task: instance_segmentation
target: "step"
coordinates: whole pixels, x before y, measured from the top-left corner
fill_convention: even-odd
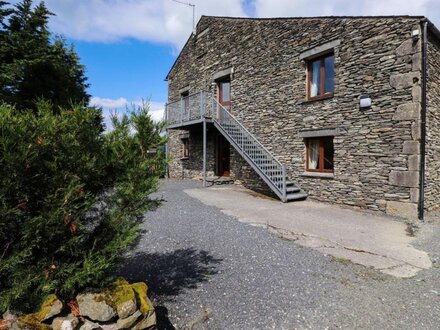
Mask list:
[[[263,163],[263,161],[259,161],[262,163],[257,163],[261,165],[261,168],[270,170],[271,169],[275,169],[273,168],[277,166],[273,162],[269,160],[265,160]],[[256,163],[258,162],[256,161],[255,161]]]
[[[296,187],[287,187],[286,190],[287,194],[295,193],[300,192],[300,188]]]
[[[278,167],[278,168],[272,163],[268,163],[270,164],[263,164],[260,166],[264,171],[274,173],[282,173],[282,169]]]
[[[289,201],[298,200],[302,200],[306,199],[308,195],[305,193],[294,193],[290,194],[287,194],[286,198],[288,202]]]
[[[244,133],[240,126],[233,124],[220,124],[220,125],[229,137],[231,139],[237,144],[240,149],[244,151],[261,170],[265,176],[269,178],[277,187],[282,188],[283,182],[281,181],[285,180],[286,192],[286,201],[302,200],[306,199],[308,195],[305,193],[301,192],[301,189],[297,187],[293,181],[288,181],[288,177],[281,174],[279,169],[276,169],[276,163],[274,160],[265,158],[268,156],[265,150],[261,149],[261,145],[251,137],[242,133]]]
[[[272,175],[274,176],[270,176],[270,178],[275,179],[281,179],[284,177],[281,175]],[[286,178],[285,176],[286,180],[288,179],[287,175]]]
[[[261,169],[265,170],[272,166],[273,166],[271,162],[268,161],[264,162],[260,162],[254,161]]]
[[[280,170],[264,170],[263,168],[263,172],[267,174],[267,175],[272,177],[273,176],[279,176],[282,171]]]

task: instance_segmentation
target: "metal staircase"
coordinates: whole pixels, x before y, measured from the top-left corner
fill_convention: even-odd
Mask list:
[[[217,114],[212,117],[215,126],[238,152],[269,186],[278,197],[284,202],[304,199],[308,196],[291,181],[287,179],[285,166],[280,163],[277,158],[260,143],[255,136],[248,131],[230,112],[213,98],[217,109]]]
[[[204,92],[198,92],[176,102],[170,103],[166,105],[166,117],[168,128],[177,128],[187,125],[208,120],[212,121],[214,125],[218,130],[266,183],[279,198],[284,202],[305,199],[308,195],[287,178],[285,168],[274,155],[261,144],[255,136],[251,133],[224,107],[215,98],[212,93]]]

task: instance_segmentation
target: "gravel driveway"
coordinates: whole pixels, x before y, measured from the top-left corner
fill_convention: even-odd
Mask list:
[[[205,205],[186,194],[183,190],[200,186],[200,182],[188,181],[164,181],[157,196],[163,198],[164,202],[158,209],[147,214],[143,227],[145,231],[140,241],[136,252],[129,256],[119,272],[131,281],[146,281],[150,287],[150,292],[159,317],[159,329],[345,329],[439,329],[440,319],[440,230],[438,225],[428,224],[423,226],[418,235],[418,245],[429,252],[434,264],[433,269],[421,271],[415,278],[401,280],[340,259],[331,258],[316,251],[298,246],[293,242],[280,239],[262,228],[242,223],[213,207]]]

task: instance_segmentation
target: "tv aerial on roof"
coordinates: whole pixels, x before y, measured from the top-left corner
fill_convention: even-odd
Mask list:
[[[193,34],[195,34],[195,4],[187,2],[176,0],[171,0],[174,2],[181,4],[187,5],[191,7],[192,7],[193,16],[192,19]]]

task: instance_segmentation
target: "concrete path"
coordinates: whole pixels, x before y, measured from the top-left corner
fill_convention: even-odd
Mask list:
[[[412,277],[420,270],[429,268],[433,265],[427,253],[417,249],[410,244],[415,240],[407,232],[407,225],[392,218],[349,210],[335,206],[309,201],[294,202],[285,204],[280,201],[260,196],[251,191],[236,185],[229,186],[190,189],[184,190],[188,195],[199,200],[207,205],[218,207],[226,214],[237,218],[243,222],[265,227],[286,239],[290,239],[303,246],[307,246],[334,257],[348,259],[355,263],[374,268],[390,275],[403,278]]]

